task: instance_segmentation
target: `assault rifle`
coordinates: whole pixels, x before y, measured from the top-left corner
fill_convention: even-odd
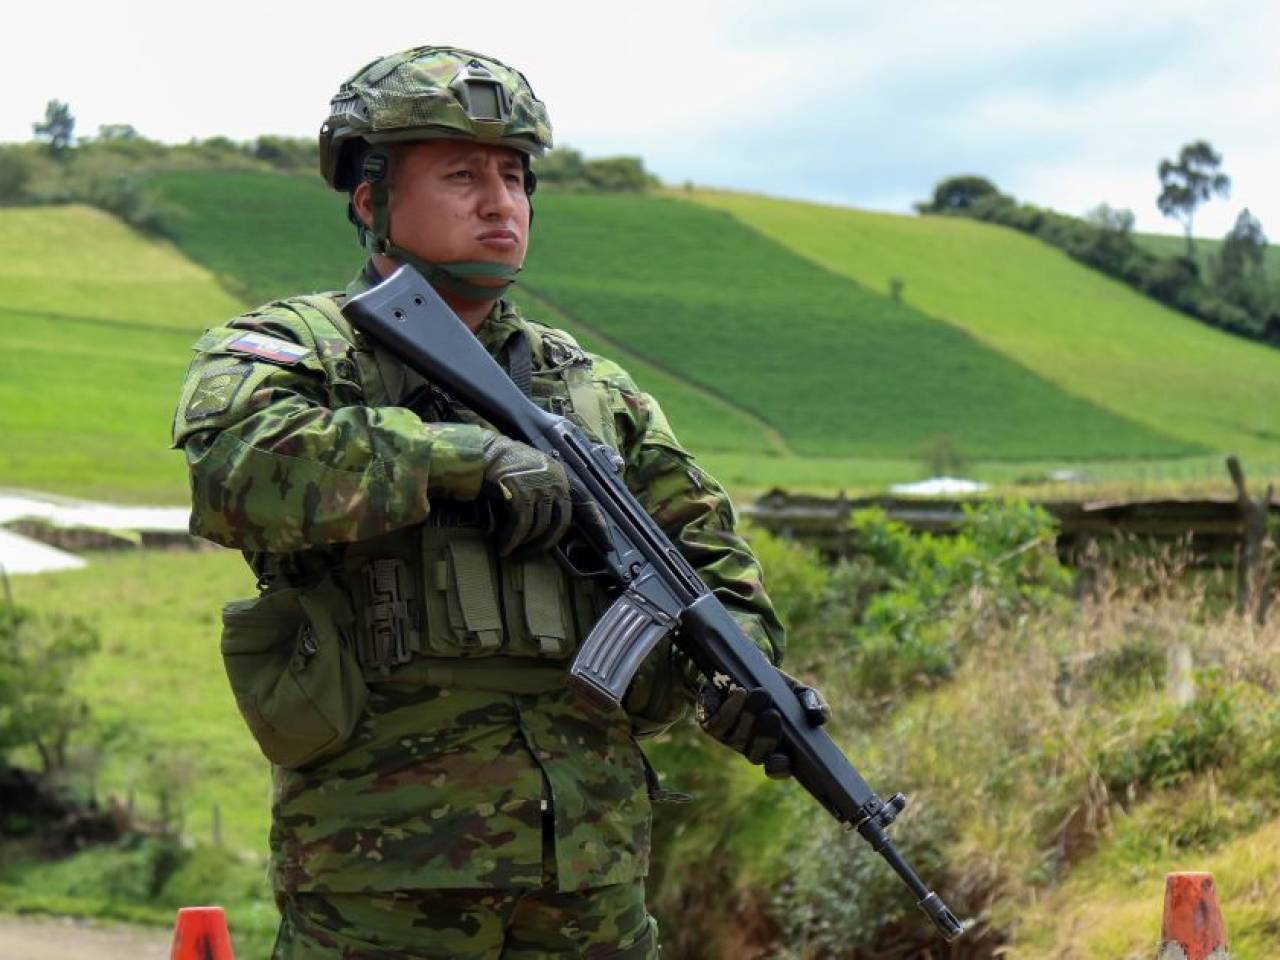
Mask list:
[[[617,708],[643,660],[661,639],[676,630],[675,641],[707,678],[749,689],[766,689],[782,719],[782,744],[791,759],[794,778],[840,823],[859,832],[909,887],[918,904],[948,941],[957,938],[965,929],[936,893],[930,891],[894,848],[885,830],[906,805],[902,793],[882,802],[823,729],[811,726],[795,694],[621,481],[622,460],[607,446],[597,444],[568,419],[544,411],[527,398],[419,273],[406,265],[371,289],[352,298],[341,310],[347,319],[432,383],[440,386],[504,434],[533,446],[563,464],[578,499],[598,522],[578,524],[577,539],[585,541],[598,569],[583,570],[572,548],[561,549],[561,559],[575,575],[610,577],[621,593],[589,633],[568,670],[567,683],[596,702]]]

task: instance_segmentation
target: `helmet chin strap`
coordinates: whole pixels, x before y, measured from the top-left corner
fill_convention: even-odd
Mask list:
[[[365,230],[363,234],[364,245],[370,253],[381,254],[413,267],[432,285],[462,298],[479,301],[497,300],[513,283],[521,268],[490,261],[463,261],[444,264],[432,263],[390,242],[390,215],[389,192],[381,177],[374,179],[368,176],[366,166],[366,180],[370,183],[373,220],[372,230]],[[470,277],[492,278],[503,281],[489,286],[468,282]]]

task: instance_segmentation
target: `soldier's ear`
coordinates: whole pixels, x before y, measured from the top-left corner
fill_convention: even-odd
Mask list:
[[[365,228],[371,228],[373,220],[371,189],[370,182],[362,181],[356,185],[352,192],[351,207],[356,217]]]

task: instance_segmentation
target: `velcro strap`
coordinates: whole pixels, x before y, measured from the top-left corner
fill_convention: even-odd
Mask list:
[[[510,378],[527,398],[532,396],[532,377],[533,373],[532,348],[528,337],[523,330],[517,330],[508,340],[504,348],[507,370]]]
[[[501,619],[496,604],[492,573],[487,550],[483,542],[472,540],[450,542],[448,546],[449,558],[457,588],[459,604],[466,630],[481,649],[497,648],[501,644],[502,628]]]
[[[463,660],[456,660],[445,663],[429,658],[419,658],[397,667],[389,673],[367,677],[369,681],[416,686],[424,685],[523,694],[543,694],[565,689],[565,667],[545,665],[526,658],[496,656]]]
[[[574,412],[594,438],[603,442],[608,442],[611,436],[606,426],[606,416],[612,417],[612,412],[609,408],[601,390],[593,386],[590,377],[590,368],[585,365],[574,365],[565,372],[565,383],[569,393]]]
[[[547,562],[534,561],[523,564],[522,577],[524,609],[527,626],[531,636],[536,639],[544,654],[557,654],[563,650],[568,636],[568,630],[564,620],[560,591],[559,573]]]

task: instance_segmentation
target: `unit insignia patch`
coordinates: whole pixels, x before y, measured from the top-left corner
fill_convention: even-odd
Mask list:
[[[184,412],[184,418],[189,422],[196,422],[217,416],[227,411],[232,405],[239,391],[252,369],[249,364],[241,364],[236,366],[209,372],[203,376],[192,393]]]

